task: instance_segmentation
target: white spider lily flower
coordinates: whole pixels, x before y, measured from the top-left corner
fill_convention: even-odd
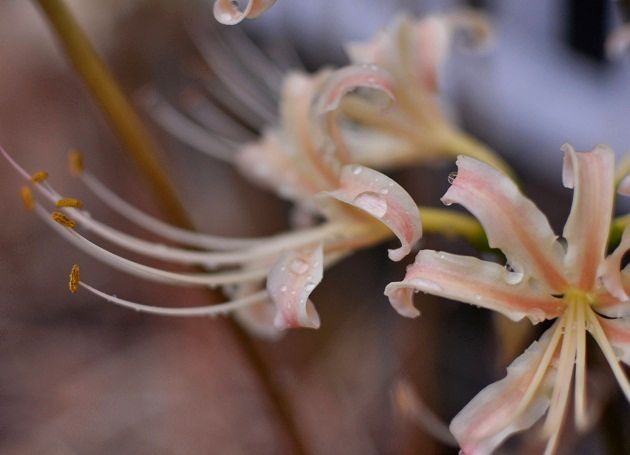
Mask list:
[[[446,204],[460,203],[476,216],[485,228],[490,246],[500,249],[506,256],[510,268],[475,258],[427,250],[420,251],[402,281],[388,285],[385,291],[393,305],[403,316],[414,317],[419,314],[412,304],[413,292],[421,291],[496,311],[514,320],[527,317],[535,324],[546,319],[557,319],[544,335],[510,365],[505,378],[485,388],[453,419],[450,428],[465,454],[489,454],[506,438],[515,432],[529,428],[547,413],[544,430],[548,439],[547,452],[553,452],[568,404],[572,382],[575,375],[574,399],[576,427],[581,430],[587,426],[586,397],[586,332],[590,333],[601,349],[626,397],[630,402],[630,385],[618,361],[630,363],[630,304],[627,294],[630,290],[630,269],[620,270],[622,256],[630,247],[630,228],[625,231],[621,243],[609,257],[605,257],[612,216],[614,195],[614,154],[607,146],[597,146],[592,152],[576,153],[570,145],[564,145],[563,185],[574,189],[573,205],[563,232],[567,250],[562,247],[544,215],[531,200],[526,198],[509,178],[488,165],[469,157],[459,156],[457,176],[442,200]]]

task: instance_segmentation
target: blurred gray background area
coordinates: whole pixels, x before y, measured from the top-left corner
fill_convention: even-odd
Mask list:
[[[281,454],[289,451],[269,405],[230,333],[220,321],[201,319],[183,321],[140,315],[97,301],[87,293],[68,294],[66,281],[71,264],[79,262],[89,283],[122,297],[158,305],[201,305],[207,302],[204,292],[154,285],[114,272],[72,248],[24,209],[17,193],[22,182],[7,163],[0,163],[4,215],[0,232],[0,453],[6,454],[163,454]],[[397,379],[407,378],[441,418],[448,420],[486,384],[503,376],[505,364],[497,364],[492,322],[487,312],[423,296],[416,297],[423,314],[419,320],[404,320],[392,310],[382,292],[386,284],[402,276],[405,264],[390,264],[383,247],[358,253],[327,272],[314,297],[324,325],[319,331],[294,331],[275,343],[259,341],[259,347],[276,380],[288,396],[301,431],[314,454],[458,453],[439,443],[393,409],[390,390]],[[611,62],[598,52],[597,43],[574,41],[571,26],[613,28],[621,19],[612,2],[603,2],[583,19],[570,1],[530,2],[510,0],[478,2],[495,18],[498,45],[482,57],[456,50],[444,73],[445,101],[455,119],[506,157],[523,176],[524,188],[549,216],[558,232],[568,212],[571,193],[561,188],[561,145],[568,141],[582,151],[602,142],[611,145],[620,156],[630,149],[630,55]],[[65,194],[82,199],[92,214],[130,233],[147,236],[94,201],[66,169],[66,152],[75,146],[83,151],[87,167],[131,203],[157,216],[162,216],[143,178],[125,155],[58,48],[39,11],[28,1],[11,0],[0,3],[0,142],[27,170],[47,169],[53,184]],[[74,0],[70,3],[127,92],[135,96],[148,86],[167,92],[185,85],[187,71],[200,61],[185,28],[213,22],[207,2]],[[241,178],[232,168],[191,151],[146,119],[164,149],[163,157],[185,205],[201,231],[235,236],[268,235],[288,227],[289,205]],[[325,63],[343,64],[342,42],[369,37],[402,9],[421,14],[462,4],[452,1],[280,0],[266,15],[243,26],[265,48],[283,41],[291,43],[311,69]],[[401,170],[395,176],[420,203],[438,205],[453,166],[448,163],[429,168]],[[585,439],[567,435],[562,453],[602,453],[607,437],[596,427]],[[431,237],[422,241],[425,247],[471,253],[466,245]],[[628,408],[614,409],[628,428]],[[616,396],[616,389],[608,387],[602,395]],[[529,446],[516,445],[526,454]]]

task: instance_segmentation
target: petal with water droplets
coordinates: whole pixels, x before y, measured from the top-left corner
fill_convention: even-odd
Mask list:
[[[246,18],[252,19],[257,17],[265,11],[275,4],[276,0],[249,0],[245,8],[240,10],[238,3],[231,0],[216,0],[214,4],[213,12],[216,20],[222,24],[227,25],[234,25],[239,23]]]
[[[508,271],[501,265],[472,257],[456,255],[428,250],[422,250],[418,254],[413,264],[409,266],[403,281],[391,283],[387,286],[385,292],[394,308],[403,316],[412,317],[420,315],[413,305],[413,291],[420,291],[490,309],[499,312],[513,320],[519,320],[526,316],[535,323],[558,316],[561,302],[540,289],[536,288],[532,282],[524,279],[516,280],[513,272]]]
[[[339,188],[334,191],[323,193],[345,203],[352,205],[382,222],[396,235],[401,242],[401,247],[389,251],[389,258],[395,261],[400,260],[409,253],[414,245],[422,236],[422,228],[418,209],[412,198],[402,187],[389,177],[375,170],[358,165],[349,165],[342,168]]]
[[[462,205],[475,215],[483,225],[489,241],[490,246],[501,249],[514,269],[541,280],[553,291],[560,292],[566,287],[567,282],[563,272],[562,257],[562,250],[547,219],[534,203],[523,195],[509,178],[492,167],[478,160],[463,155],[457,158],[458,173],[451,186],[441,200],[447,205],[457,203]]]
[[[267,289],[277,309],[274,323],[277,328],[281,329],[302,327],[313,328],[319,328],[320,324],[319,316],[313,304],[308,298],[312,291],[321,281],[323,274],[323,247],[321,243],[313,247],[287,251],[281,255],[268,274],[267,283]]]

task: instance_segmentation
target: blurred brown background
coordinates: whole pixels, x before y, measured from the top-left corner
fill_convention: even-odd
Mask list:
[[[137,314],[105,304],[82,292],[71,296],[67,291],[67,277],[71,264],[80,262],[84,278],[95,286],[128,299],[160,305],[200,305],[208,303],[204,292],[153,285],[109,270],[68,245],[23,208],[17,193],[21,183],[13,170],[5,164],[0,165],[5,217],[1,226],[0,293],[0,453],[103,454],[107,453],[266,454],[290,452],[271,407],[225,324],[212,319],[176,320]],[[328,271],[313,297],[323,321],[320,331],[291,331],[280,342],[256,342],[276,382],[289,398],[299,429],[313,454],[452,453],[394,411],[390,397],[393,383],[406,377],[435,411],[447,421],[484,385],[504,375],[503,365],[497,365],[492,322],[485,311],[418,296],[423,318],[411,321],[398,317],[381,293],[387,283],[402,276],[404,265],[388,262],[384,247],[361,252]],[[64,194],[82,199],[91,214],[129,232],[147,236],[90,199],[66,169],[66,152],[75,146],[83,151],[87,167],[129,202],[155,215],[162,216],[143,178],[124,153],[59,50],[40,13],[31,2],[15,0],[0,4],[0,142],[29,171],[48,170],[53,184]],[[75,0],[70,3],[127,92],[134,96],[148,84],[167,91],[182,84],[183,74],[199,60],[183,28],[200,6],[194,3]],[[187,149],[145,119],[163,147],[163,157],[181,197],[200,230],[217,234],[242,235],[272,234],[287,227],[288,205],[240,178],[231,168]],[[420,203],[436,204],[447,185],[448,164],[430,170],[410,169],[395,175]],[[553,217],[558,228],[568,211],[568,193],[550,197],[542,182],[526,179],[526,189],[544,208],[566,207]],[[424,246],[469,252],[466,246],[429,237]],[[582,451],[601,450],[601,438],[596,435],[580,445]],[[319,62],[329,57],[311,53],[304,58]]]

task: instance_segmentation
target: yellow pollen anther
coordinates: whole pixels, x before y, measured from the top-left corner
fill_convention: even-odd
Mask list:
[[[34,204],[35,204],[33,195],[30,188],[27,186],[23,186],[20,191],[20,194],[23,202],[25,206],[28,210],[32,210],[34,208]]]
[[[56,203],[56,206],[59,208],[69,207],[74,208],[82,208],[82,203],[80,200],[72,198],[61,198],[63,199],[59,199]]]
[[[69,277],[69,281],[68,286],[71,293],[76,293],[78,289],[80,280],[80,267],[76,264],[75,263],[72,267]]]
[[[76,222],[62,213],[60,212],[53,212],[51,215],[53,220],[62,225],[70,229],[74,229],[76,226]]]
[[[71,150],[68,155],[69,166],[71,174],[75,176],[78,176],[82,174],[84,170],[82,155],[78,150]]]
[[[39,171],[31,175],[31,181],[35,182],[36,183],[41,183],[45,181],[48,177],[48,173],[44,171]]]

